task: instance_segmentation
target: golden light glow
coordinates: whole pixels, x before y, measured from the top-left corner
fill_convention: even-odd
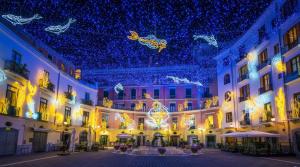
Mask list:
[[[212,105],[216,106],[218,103],[218,96],[213,96],[212,99]]]
[[[144,102],[140,101],[135,105],[135,110],[138,111],[143,109],[143,103]]]
[[[217,114],[218,122],[219,128],[222,128],[223,117],[223,113],[222,110],[219,110]]]
[[[109,98],[104,97],[106,98],[103,98],[103,106],[109,108],[111,108],[113,105],[113,101],[108,99]]]
[[[292,118],[299,118],[300,116],[300,100],[296,99],[297,98],[292,98],[290,103],[292,112],[291,115]]]
[[[285,95],[283,89],[284,88],[279,88],[278,93],[277,91],[277,96],[275,97],[275,101],[278,113],[278,115],[281,121],[285,120],[286,117],[285,112]]]
[[[49,78],[48,74],[42,71],[43,72],[39,72],[40,74],[39,73],[40,77],[39,75],[39,81],[38,82],[40,87],[42,87],[47,88],[49,83]]]
[[[0,100],[0,106],[1,107],[0,110],[1,108],[0,113],[1,114],[7,115],[8,113],[9,102],[8,101],[6,98],[4,98]]]
[[[205,104],[205,108],[208,109],[211,107],[213,101],[211,100],[213,99],[206,99]]]
[[[205,129],[211,129],[213,127],[214,123],[213,117],[214,116],[210,115],[206,117],[208,118],[205,119],[205,124],[204,122],[205,126]]]

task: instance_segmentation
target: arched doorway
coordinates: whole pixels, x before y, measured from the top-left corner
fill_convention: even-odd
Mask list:
[[[145,144],[146,138],[144,134],[143,133],[142,131],[140,134],[139,132],[139,135],[137,137],[137,146],[144,146]]]
[[[209,148],[215,148],[216,146],[216,135],[210,134],[206,136],[206,147]]]
[[[164,146],[164,144],[163,135],[161,133],[157,132],[155,132],[153,136],[152,145],[152,146],[157,147]]]
[[[16,153],[17,144],[18,136],[18,130],[14,129],[0,128],[0,156],[7,155],[12,155]]]
[[[188,135],[187,138],[188,145],[196,144],[198,141],[198,136],[194,134],[190,134],[192,135]]]
[[[88,142],[88,132],[86,130],[82,131],[79,135],[79,144],[87,144]]]

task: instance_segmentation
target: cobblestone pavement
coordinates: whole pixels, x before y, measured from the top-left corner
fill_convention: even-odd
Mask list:
[[[256,157],[246,156],[235,153],[227,153],[216,150],[204,150],[202,155],[186,156],[135,156],[123,154],[115,154],[110,151],[88,152],[77,153],[67,156],[58,156],[54,153],[40,154],[25,156],[3,157],[0,158],[0,167],[7,167],[5,166],[14,167],[300,167],[300,160],[294,157]]]

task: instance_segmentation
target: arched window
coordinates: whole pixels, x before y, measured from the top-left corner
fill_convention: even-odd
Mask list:
[[[232,95],[230,91],[226,91],[228,92],[225,92],[225,101],[227,102],[231,101]]]
[[[229,74],[225,74],[224,77],[224,85],[228,84],[229,82],[230,84],[230,75]]]

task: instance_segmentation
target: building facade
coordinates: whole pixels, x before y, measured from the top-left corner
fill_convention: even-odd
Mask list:
[[[292,150],[298,154],[300,150],[299,125],[299,114],[300,70],[300,50],[299,46],[300,26],[300,3],[296,0],[285,0],[283,1],[274,1],[266,10],[246,33],[242,36],[231,46],[220,53],[215,59],[217,60],[218,92],[220,106],[220,110],[223,114],[222,129],[228,129],[224,132],[256,130],[281,134],[280,141],[284,150]]]
[[[61,56],[38,41],[34,40],[10,25],[5,25],[1,23],[0,26],[0,121],[0,155],[19,154],[24,154],[32,152],[42,152],[55,150],[63,144],[67,144],[70,149],[74,149],[75,144],[89,145],[96,140],[96,133],[97,125],[96,120],[95,105],[97,98],[97,89],[83,83],[76,79],[74,65],[64,60]]]

